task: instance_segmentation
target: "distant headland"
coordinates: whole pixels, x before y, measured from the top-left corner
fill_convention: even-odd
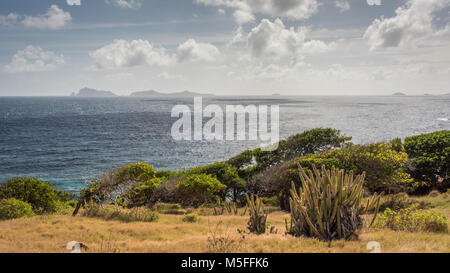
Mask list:
[[[149,90],[147,91],[141,91],[133,92],[128,96],[133,97],[146,97],[144,98],[153,97],[181,97],[208,96],[214,96],[213,94],[205,93],[200,93],[188,91],[175,92],[171,93],[164,93],[153,90]],[[87,88],[80,89],[77,93],[73,92],[70,96],[81,97],[115,97],[119,96],[110,91],[106,91],[98,90],[85,87]]]

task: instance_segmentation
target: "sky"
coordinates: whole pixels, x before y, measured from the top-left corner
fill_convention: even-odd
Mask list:
[[[192,91],[220,95],[268,95],[276,93],[283,95],[389,95],[395,92],[402,92],[413,95],[450,93],[450,0],[38,0],[1,0],[0,5],[0,96],[65,96],[85,87],[111,91],[119,95],[127,95],[134,91],[155,90],[162,92]]]

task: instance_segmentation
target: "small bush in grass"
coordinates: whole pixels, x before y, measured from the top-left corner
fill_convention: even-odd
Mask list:
[[[144,207],[138,207],[130,209],[119,209],[113,206],[102,206],[91,201],[85,208],[82,213],[82,216],[96,218],[100,218],[106,220],[116,220],[124,222],[153,222],[159,220],[159,214],[156,212]]]
[[[121,221],[128,222],[154,222],[159,220],[159,214],[156,212],[144,207],[137,207],[129,210],[123,210],[118,214],[117,219]]]
[[[280,203],[277,197],[278,196],[274,196],[270,197],[261,197],[261,201],[262,201],[264,205],[277,207],[280,206]]]
[[[390,209],[396,211],[408,208],[414,205],[416,205],[418,209],[426,209],[430,207],[430,204],[424,201],[417,201],[413,199],[409,198],[408,194],[404,193],[399,193],[397,194],[387,195],[382,197],[380,201],[380,206],[379,210],[382,212],[389,208]]]
[[[183,217],[182,221],[185,222],[191,223],[195,223],[200,221],[200,217],[195,214],[191,213],[192,214],[187,214]]]
[[[412,206],[412,207],[395,211],[388,208],[384,212],[380,214],[378,219],[375,223],[375,227],[387,228],[398,231],[421,232],[429,232],[444,233],[448,232],[448,227],[447,220],[445,216],[439,213],[430,211],[418,211],[416,205]]]
[[[55,212],[56,214],[65,215],[71,214],[71,213],[76,205],[76,201],[68,201],[66,202],[58,201],[56,207]]]
[[[65,196],[61,192],[57,192],[50,183],[39,180],[35,178],[15,178],[8,181],[0,187],[0,199],[14,198],[28,203],[32,206],[34,212],[38,214],[52,212],[56,212],[58,205],[59,200],[60,202],[60,197]]]
[[[241,246],[244,242],[246,236],[242,234],[235,234],[230,231],[227,227],[223,228],[223,222],[218,222],[212,231],[210,227],[210,231],[208,235],[207,244],[207,252],[212,253],[236,253],[240,251]],[[226,229],[223,231],[221,230]]]
[[[33,215],[33,211],[31,205],[25,202],[12,198],[8,199],[4,199],[0,200],[0,220],[5,220],[18,218],[31,216]]]
[[[168,214],[181,215],[185,213],[185,211],[180,204],[162,203],[156,203],[152,208],[153,210],[163,214]]]

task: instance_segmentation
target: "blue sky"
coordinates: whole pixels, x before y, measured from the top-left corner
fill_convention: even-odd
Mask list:
[[[0,2],[0,96],[45,95],[67,95],[85,86],[126,95],[134,91],[154,89],[164,92],[188,90],[226,95],[253,95],[279,93],[287,95],[384,95],[399,91],[414,94],[450,92],[450,0],[381,0],[381,5],[369,5],[367,0],[293,0],[289,1],[259,0],[81,0],[81,5],[68,5],[76,0],[5,0]]]

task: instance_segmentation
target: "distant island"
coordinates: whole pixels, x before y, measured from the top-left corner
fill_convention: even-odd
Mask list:
[[[104,91],[88,88],[82,88],[84,89],[80,89],[78,93],[72,93],[71,96],[82,97],[116,97],[117,95],[110,91]]]
[[[149,90],[147,91],[142,91],[134,92],[129,95],[132,97],[142,97],[146,98],[153,97],[181,97],[208,96],[215,96],[212,94],[203,93],[199,93],[188,91],[177,92],[171,93],[163,93],[153,90]],[[103,91],[90,88],[83,88],[78,91],[78,93],[73,92],[70,96],[81,97],[117,97],[117,95],[110,91]]]
[[[401,92],[397,92],[392,94],[394,96],[406,96],[406,94]]]

